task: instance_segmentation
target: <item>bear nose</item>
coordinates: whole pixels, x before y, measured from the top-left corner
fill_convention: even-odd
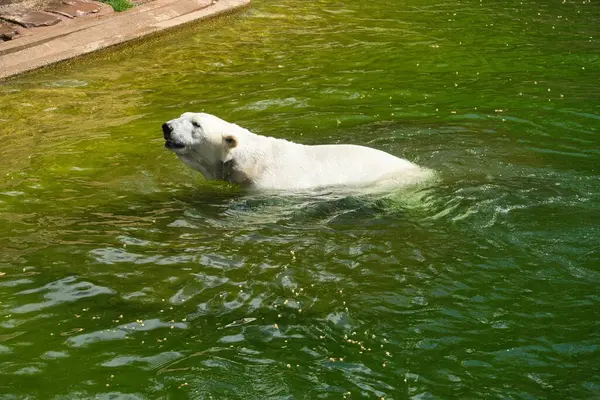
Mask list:
[[[164,123],[162,126],[163,136],[166,140],[170,139],[172,133],[172,129],[168,123]]]

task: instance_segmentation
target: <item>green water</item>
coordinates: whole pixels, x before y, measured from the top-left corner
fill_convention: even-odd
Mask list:
[[[600,159],[600,9],[597,2],[487,1],[254,1],[251,9],[1,83],[0,92],[0,273],[0,375],[0,399],[315,399],[319,398],[454,399],[588,399],[600,397]],[[185,111],[204,110],[263,134],[309,143],[357,143],[379,148],[437,171],[440,179],[424,187],[400,189],[386,196],[330,195],[300,197],[251,194],[225,184],[208,184],[164,149],[159,125]]]

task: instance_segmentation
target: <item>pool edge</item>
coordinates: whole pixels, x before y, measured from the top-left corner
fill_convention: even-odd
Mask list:
[[[173,28],[195,21],[212,18],[250,6],[251,0],[220,0],[203,7],[200,1],[186,3],[184,8],[180,0],[158,0],[150,3],[148,7],[141,6],[121,13],[113,14],[82,26],[74,25],[70,31],[53,37],[41,36],[38,41],[30,44],[23,48],[0,55],[0,81],[46,66],[77,57]]]

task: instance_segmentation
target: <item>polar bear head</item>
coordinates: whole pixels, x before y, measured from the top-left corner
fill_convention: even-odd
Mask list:
[[[186,112],[178,118],[168,121],[162,125],[163,134],[165,141],[165,147],[174,152],[185,164],[201,173],[208,180],[225,180],[237,183],[242,183],[248,179],[235,168],[235,161],[236,148],[252,134],[245,129],[235,124],[230,123],[210,114]]]

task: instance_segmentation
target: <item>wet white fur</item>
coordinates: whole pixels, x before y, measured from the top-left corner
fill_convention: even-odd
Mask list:
[[[417,183],[431,176],[431,172],[411,162],[372,148],[355,145],[303,145],[280,139],[258,135],[235,124],[227,122],[213,115],[202,113],[187,113],[168,122],[173,131],[172,136],[173,140],[184,145],[184,148],[173,150],[184,163],[203,174],[207,180],[223,179],[261,189],[288,189],[295,190],[319,188],[331,186],[361,186],[383,182],[399,184]],[[223,163],[232,169],[225,178],[223,171]]]

